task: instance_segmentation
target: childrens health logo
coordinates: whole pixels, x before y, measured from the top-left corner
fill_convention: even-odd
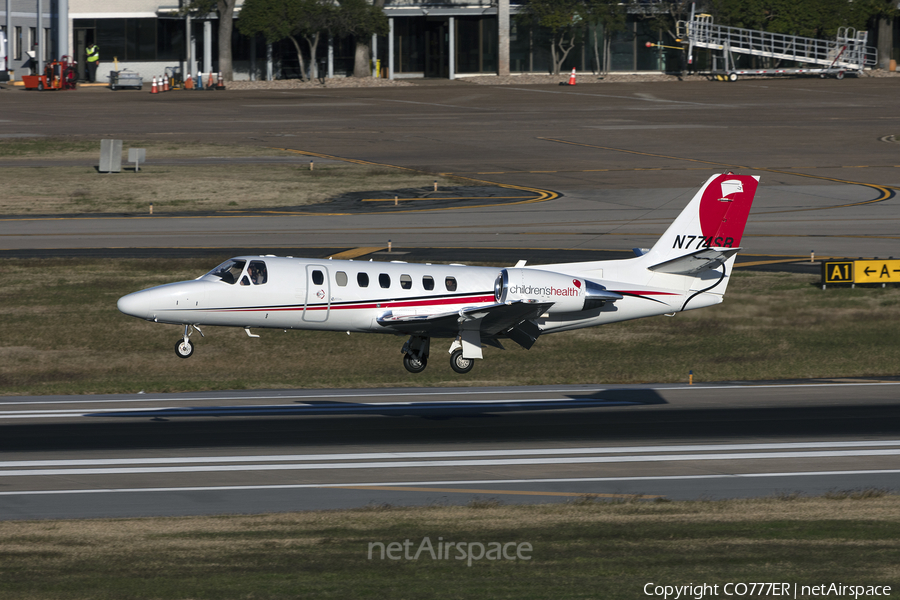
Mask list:
[[[546,286],[516,285],[510,287],[510,292],[514,294],[530,296],[557,297],[572,297],[581,295],[581,288],[583,284],[581,280],[573,279],[572,286],[566,287],[558,287],[550,285]]]

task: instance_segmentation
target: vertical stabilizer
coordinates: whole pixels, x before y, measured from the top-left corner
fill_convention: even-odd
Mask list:
[[[727,173],[712,176],[696,194],[688,205],[646,255],[651,270],[658,270],[666,272],[678,272],[664,267],[670,265],[682,264],[691,257],[713,257],[717,255],[725,259],[734,255],[739,247],[759,181],[759,177]]]

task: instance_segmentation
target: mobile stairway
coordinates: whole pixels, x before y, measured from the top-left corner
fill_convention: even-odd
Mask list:
[[[725,69],[717,69],[717,57],[713,55],[713,74],[718,79],[736,81],[740,76],[811,75],[841,79],[847,74],[857,75],[866,67],[877,65],[877,49],[866,45],[867,32],[844,27],[839,28],[836,41],[818,39],[724,26],[713,23],[711,14],[692,14],[690,21],[678,21],[678,37],[688,45],[688,65],[692,64],[694,48],[705,48],[721,51]],[[808,68],[781,68],[740,70],[735,67],[734,54],[743,54],[781,60],[792,61],[812,66]]]

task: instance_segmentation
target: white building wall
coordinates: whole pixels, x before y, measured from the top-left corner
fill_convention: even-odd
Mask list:
[[[69,0],[69,6],[70,18],[80,18],[75,13],[99,13],[108,14],[108,18],[122,18],[117,15],[125,16],[129,13],[151,13],[155,14],[160,5],[170,5],[174,6],[178,4],[177,0],[92,0]],[[104,18],[99,16],[94,18]]]

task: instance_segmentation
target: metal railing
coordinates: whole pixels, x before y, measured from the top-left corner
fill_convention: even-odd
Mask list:
[[[678,35],[693,47],[721,50],[726,53],[744,54],[817,65],[838,69],[860,70],[877,64],[877,52],[875,48],[866,46],[867,32],[844,27],[840,28],[836,40],[823,40],[798,36],[724,26],[713,23],[711,15],[701,14],[692,17],[691,21],[679,21],[678,26]]]

